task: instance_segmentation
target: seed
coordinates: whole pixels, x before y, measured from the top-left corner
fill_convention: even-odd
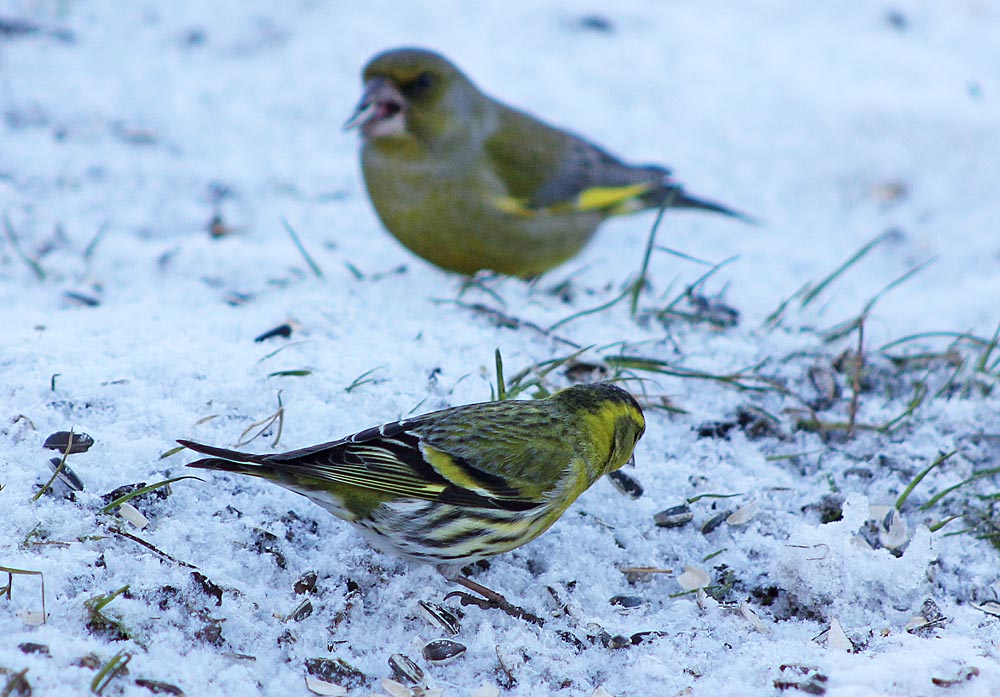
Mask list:
[[[654,517],[654,524],[659,527],[670,528],[680,527],[687,524],[693,519],[694,515],[686,504],[676,506],[672,507],[658,513]]]
[[[639,482],[634,478],[620,470],[616,470],[607,475],[609,479],[618,491],[632,499],[636,499],[642,496],[643,492],[643,488]]]
[[[422,653],[424,658],[430,662],[438,665],[447,663],[457,658],[466,652],[466,646],[460,643],[447,639],[438,639],[430,642],[424,646]]]
[[[730,515],[731,511],[723,511],[709,519],[702,525],[701,532],[706,535],[710,533],[720,526],[726,519]]]
[[[640,607],[645,604],[645,600],[639,596],[617,595],[610,598],[609,602],[612,606],[616,606],[624,610],[631,610]]]
[[[388,662],[393,678],[401,683],[418,684],[422,682],[424,678],[424,672],[417,664],[405,655],[396,653],[389,657]]]
[[[449,634],[453,636],[458,635],[460,631],[460,622],[451,612],[436,604],[420,600],[418,604],[425,618],[431,623],[443,629]]]

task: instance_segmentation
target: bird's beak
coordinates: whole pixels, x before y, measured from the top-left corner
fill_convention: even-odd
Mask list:
[[[362,135],[366,138],[397,134],[405,131],[405,119],[407,107],[406,100],[392,82],[384,78],[376,77],[367,81],[360,101],[354,113],[342,126],[345,131],[360,128]]]

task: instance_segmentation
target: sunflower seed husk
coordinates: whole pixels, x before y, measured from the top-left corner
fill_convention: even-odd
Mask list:
[[[449,611],[439,605],[421,600],[418,604],[424,617],[432,624],[441,628],[447,633],[453,636],[458,635],[461,629],[459,620]]]
[[[633,499],[637,499],[641,497],[643,493],[643,487],[636,479],[620,470],[616,470],[608,474],[608,478],[619,492]]]
[[[296,622],[300,622],[309,617],[313,613],[314,609],[313,605],[307,597],[292,613],[291,612],[288,618]]]
[[[44,448],[55,450],[61,453],[66,453],[68,445],[69,447],[68,454],[83,453],[90,449],[94,444],[94,439],[86,433],[74,433],[66,431],[61,431],[52,434],[47,438],[43,445]]]
[[[363,686],[368,680],[367,676],[341,659],[317,658],[312,658],[305,661],[307,674],[325,682],[334,684],[350,690]]]
[[[847,635],[838,619],[835,617],[831,619],[830,627],[827,636],[827,645],[829,648],[842,650],[848,652],[853,652],[854,648],[853,644]]]
[[[120,514],[134,526],[140,530],[144,529],[149,525],[149,521],[140,511],[130,504],[126,502],[119,505],[118,509]]]
[[[297,580],[293,586],[294,592],[298,595],[309,593],[312,593],[315,589],[317,584],[318,576],[317,572],[313,571],[309,571],[304,574]]]
[[[408,687],[396,681],[389,678],[382,678],[380,681],[380,687],[391,697],[414,697],[414,691]]]
[[[987,601],[979,605],[973,604],[971,606],[987,614],[1000,617],[1000,602],[995,601]]]
[[[757,513],[758,507],[756,503],[750,503],[741,507],[726,518],[726,524],[733,526],[737,526],[744,525],[752,520]]]
[[[422,652],[424,658],[430,662],[438,665],[447,663],[454,660],[462,655],[467,651],[466,646],[458,642],[447,639],[440,639],[429,642],[425,645]]]
[[[305,684],[307,689],[314,694],[326,696],[341,697],[348,694],[348,690],[342,686],[332,683],[326,681],[311,675],[305,675]]]
[[[392,672],[392,677],[401,683],[407,683],[415,685],[423,682],[424,678],[424,672],[417,664],[408,657],[402,654],[397,653],[391,655],[387,661]]]
[[[84,487],[82,481],[69,466],[69,465],[60,458],[51,458],[48,463],[50,468],[53,472],[59,471],[57,479],[72,491],[83,491]],[[62,463],[62,467],[60,469],[60,463]]]
[[[654,524],[659,527],[670,528],[680,527],[687,524],[693,519],[694,515],[687,504],[682,504],[664,510],[654,515]]]
[[[710,584],[711,578],[708,572],[696,567],[688,566],[676,579],[682,589],[687,591],[705,587]]]
[[[623,595],[617,595],[609,598],[609,604],[617,607],[625,611],[631,610],[642,606],[647,602],[642,598],[637,596]]]
[[[702,525],[701,530],[702,533],[707,535],[719,527],[729,516],[732,512],[727,510],[719,513],[709,519]]]

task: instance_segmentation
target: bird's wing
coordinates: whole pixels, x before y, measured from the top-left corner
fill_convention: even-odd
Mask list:
[[[669,177],[669,170],[654,166],[632,166],[624,163],[609,153],[576,135],[557,129],[522,112],[505,107],[499,111],[498,126],[484,144],[489,165],[509,194],[498,199],[498,207],[509,212],[530,215],[546,209],[553,212],[602,211],[609,213],[624,212],[643,195],[663,186]]]
[[[421,427],[427,423],[422,419],[413,419],[371,428],[339,441],[278,455],[268,456],[267,465],[297,478],[312,478],[335,484],[351,486],[396,497],[408,497],[457,505],[514,510],[527,510],[539,505],[539,501],[529,496],[523,487],[497,472],[495,468],[483,468],[472,463],[472,458],[431,443],[421,435]]]

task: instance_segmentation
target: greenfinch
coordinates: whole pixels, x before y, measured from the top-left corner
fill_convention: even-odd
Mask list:
[[[541,400],[491,402],[454,407],[368,429],[335,441],[281,454],[252,455],[182,440],[178,443],[210,457],[190,463],[190,467],[245,474],[267,479],[306,497],[336,516],[353,524],[373,547],[413,561],[434,565],[443,576],[475,591],[509,611],[502,596],[458,574],[464,565],[519,547],[545,532],[566,510],[574,500],[603,475],[617,470],[633,459],[633,451],[646,426],[641,408],[629,392],[608,383],[572,386]]]
[[[442,55],[416,47],[388,50],[373,57],[363,70],[363,96],[344,129],[359,128],[362,138],[361,163],[368,194],[384,226],[409,250],[442,268],[468,275],[486,269],[512,276],[534,277],[564,262],[582,250],[602,222],[611,216],[664,207],[701,209],[748,221],[747,217],[731,208],[686,194],[663,166],[631,166],[586,140],[491,98]]]

